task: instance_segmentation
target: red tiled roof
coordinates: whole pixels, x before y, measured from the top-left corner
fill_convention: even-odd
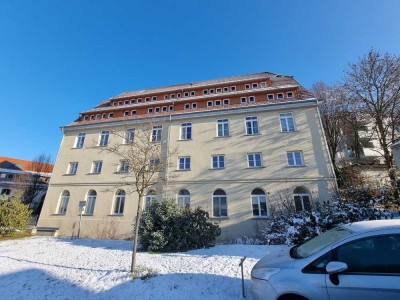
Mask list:
[[[0,168],[9,169],[19,170],[28,171],[38,171],[36,170],[35,169],[35,163],[37,163],[38,162],[26,160],[0,156]],[[52,164],[45,164],[46,173],[51,173],[53,170],[54,165]]]

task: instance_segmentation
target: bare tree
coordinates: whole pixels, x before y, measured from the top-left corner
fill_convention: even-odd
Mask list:
[[[47,189],[48,185],[49,178],[53,168],[51,156],[42,153],[33,159],[33,160],[28,168],[29,172],[18,178],[18,183],[23,191],[22,196],[22,200],[25,204],[29,204],[31,208],[36,209],[41,206],[41,204],[44,199],[44,195]]]
[[[138,198],[137,213],[134,223],[133,247],[131,269],[131,273],[134,273],[136,266],[136,261],[137,245],[139,228],[143,207],[143,203],[146,193],[151,189],[156,191],[160,191],[167,186],[167,173],[172,163],[172,159],[177,153],[176,149],[171,150],[162,134],[163,123],[156,123],[144,122],[137,128],[126,127],[122,130],[117,130],[110,132],[111,136],[107,147],[100,147],[94,144],[91,146],[102,152],[111,154],[119,160],[116,165],[120,178],[120,182],[116,183],[112,188],[124,188],[128,194],[136,194]],[[114,138],[117,140],[124,140],[123,144],[117,142],[113,143]]]
[[[319,101],[319,108],[321,113],[321,117],[327,142],[332,162],[336,170],[336,158],[344,143],[344,139],[342,129],[343,117],[345,108],[343,104],[344,98],[343,90],[338,86],[329,86],[322,82],[318,82],[313,85],[311,90],[313,94]]]
[[[354,104],[355,107],[358,107],[362,114],[366,115],[372,124],[377,136],[387,168],[391,168],[393,164],[393,158],[389,148],[391,143],[396,139],[396,128],[399,124],[400,118],[400,57],[386,53],[382,54],[372,49],[368,54],[364,56],[355,64],[350,64],[350,70],[346,73],[344,85],[343,86],[349,98]]]

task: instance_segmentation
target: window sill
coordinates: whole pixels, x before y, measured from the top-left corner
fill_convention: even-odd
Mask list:
[[[82,147],[72,147],[71,150],[82,149],[84,148]]]
[[[217,217],[214,216],[209,219],[212,221],[217,221],[224,220],[228,220],[229,218],[230,217],[226,216]]]
[[[102,173],[100,172],[98,173],[88,173],[85,175],[98,175]]]
[[[299,165],[289,166],[289,165],[285,167],[290,168],[302,168],[307,166],[305,165]]]
[[[291,133],[295,133],[300,131],[296,130],[290,130],[292,131],[288,130],[290,131],[282,131],[280,132],[284,134]]]
[[[190,141],[194,140],[191,138],[189,139],[179,139],[176,141]]]
[[[252,216],[252,219],[257,220],[265,220],[269,219],[269,216]]]
[[[76,174],[77,173],[73,174],[70,174],[66,173],[68,174],[63,174],[63,176],[75,176]]]
[[[225,138],[230,138],[231,136],[232,135],[229,135],[225,136],[215,136],[214,138],[218,139]]]
[[[93,216],[93,214],[87,214],[83,213],[82,216]]]
[[[244,134],[244,136],[260,136],[263,134],[259,133],[254,133],[256,134]]]
[[[63,213],[56,213],[52,214],[52,216],[64,216],[67,214]]]
[[[174,171],[178,172],[182,172],[191,171],[191,169],[178,169]]]
[[[252,167],[248,167],[245,169],[262,169],[266,167],[264,166],[256,166]]]
[[[225,170],[225,167],[221,168],[209,168],[209,170]]]
[[[107,216],[114,217],[122,217],[125,215],[123,214],[110,214]]]

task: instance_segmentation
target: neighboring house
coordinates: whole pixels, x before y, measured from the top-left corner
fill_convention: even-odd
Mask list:
[[[397,169],[400,169],[400,140],[396,140],[391,146],[391,148],[393,156]]]
[[[124,139],[116,140],[108,139],[111,131],[127,132],[140,129],[142,123],[151,120],[154,125],[154,141],[164,140],[170,149],[178,148],[176,168],[168,170],[167,194],[175,198],[180,205],[203,208],[208,212],[212,221],[218,223],[222,229],[222,238],[226,239],[254,233],[265,226],[265,220],[272,214],[290,205],[297,210],[311,209],[318,201],[329,200],[336,183],[321,125],[317,102],[293,77],[264,72],[246,75],[123,93],[101,103],[97,107],[81,113],[78,120],[62,128],[64,135],[38,226],[59,228],[59,235],[71,235],[76,229],[79,213],[79,201],[86,200],[88,204],[82,218],[81,236],[93,236],[110,222],[117,225],[118,234],[130,234],[137,207],[137,195],[115,187],[119,182],[121,166],[116,170],[119,157],[101,153],[90,146],[93,141],[99,141],[104,148],[113,143],[124,143]],[[149,190],[145,200],[150,201],[160,196]]]
[[[22,192],[31,184],[33,176],[38,176],[36,191],[32,204],[32,208],[40,204],[44,198],[47,190],[49,180],[53,169],[53,165],[47,163],[46,169],[50,172],[38,172],[36,166],[37,162],[13,158],[7,157],[0,157],[0,197],[8,198],[20,192]]]

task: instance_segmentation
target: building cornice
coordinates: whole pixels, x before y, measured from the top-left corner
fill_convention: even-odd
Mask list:
[[[169,113],[165,114],[161,114],[157,116],[153,115],[137,118],[130,118],[114,120],[107,119],[107,121],[88,124],[74,124],[61,127],[62,132],[77,130],[92,129],[99,128],[124,126],[134,124],[139,124],[150,120],[155,123],[176,120],[201,118],[213,116],[218,116],[230,114],[256,113],[262,111],[270,111],[286,109],[291,109],[317,106],[317,101],[314,97],[309,99],[280,102],[274,102],[272,103],[267,101],[259,102],[252,104],[231,106],[215,108],[211,109],[191,111],[176,111],[172,114]]]

